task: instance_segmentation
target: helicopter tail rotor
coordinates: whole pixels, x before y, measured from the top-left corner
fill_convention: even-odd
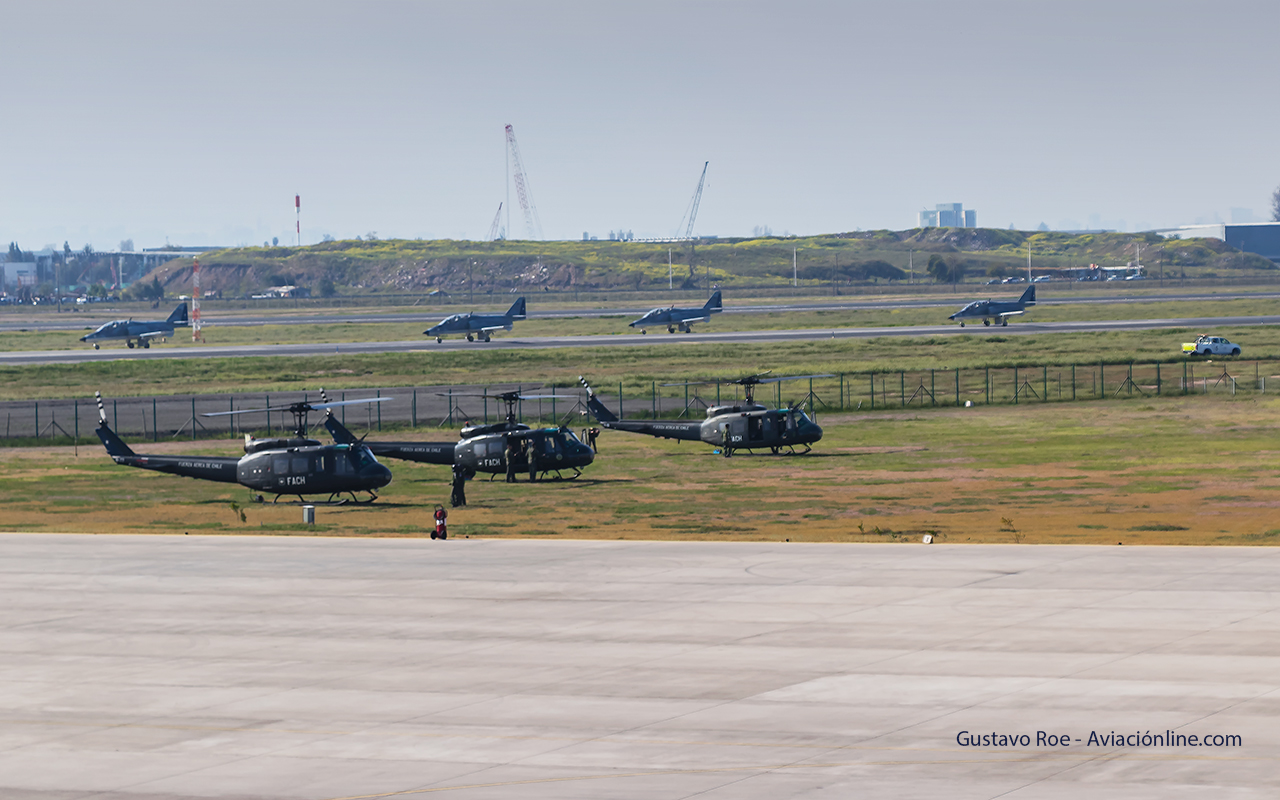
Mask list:
[[[579,376],[579,381],[586,390],[588,395],[587,407],[591,414],[601,423],[609,423],[618,421],[620,418],[616,415],[601,402],[592,388],[583,376]]]
[[[107,424],[104,405],[100,393],[95,391],[95,395],[99,409],[100,424],[96,431],[109,455],[115,458],[133,457],[135,454],[132,450]]]

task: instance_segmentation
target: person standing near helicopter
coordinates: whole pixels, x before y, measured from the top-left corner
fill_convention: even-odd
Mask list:
[[[466,501],[465,490],[466,470],[461,464],[455,464],[452,469],[453,473],[452,483],[451,504],[453,507],[466,506]]]

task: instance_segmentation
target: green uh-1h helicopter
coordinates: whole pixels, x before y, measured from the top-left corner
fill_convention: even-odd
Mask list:
[[[451,397],[476,396],[498,399],[507,404],[506,420],[497,423],[468,425],[461,430],[461,439],[456,442],[400,442],[372,441],[363,443],[376,455],[425,463],[462,466],[468,478],[480,472],[491,473],[491,477],[508,473],[508,453],[512,455],[513,472],[527,473],[531,482],[554,475],[554,479],[574,479],[594,460],[594,451],[565,427],[535,429],[516,421],[515,406],[521,400],[560,398],[580,400],[577,395],[525,395],[516,390],[492,394],[461,395],[455,392]],[[362,442],[330,413],[326,415],[324,425],[338,443]]]
[[[799,408],[771,409],[754,401],[754,387],[760,384],[807,378],[831,377],[827,375],[811,375],[768,378],[766,372],[726,382],[743,386],[746,402],[708,407],[703,421],[633,420],[620,418],[604,405],[584,378],[578,378],[588,393],[588,409],[603,427],[669,439],[700,441],[720,447],[724,457],[730,457],[735,450],[752,450],[768,448],[774,455],[783,452],[795,453],[797,446],[803,447],[806,454],[823,435],[822,429]],[[714,383],[718,381],[699,381],[698,383]]]
[[[292,495],[305,502],[304,495],[329,494],[328,505],[348,502],[340,495],[349,494],[353,502],[371,502],[377,498],[375,491],[391,482],[392,475],[389,469],[378,462],[369,448],[357,442],[327,445],[305,437],[307,412],[325,410],[337,406],[386,400],[357,400],[315,405],[303,402],[271,407],[271,411],[285,411],[295,415],[296,429],[292,438],[255,439],[246,433],[243,457],[179,456],[136,453],[109,427],[100,393],[96,393],[100,422],[96,432],[109,454],[117,464],[206,480],[240,484],[256,491],[275,493],[277,502],[281,496]],[[203,414],[209,416],[261,412],[269,409],[250,409],[238,411]],[[369,500],[359,501],[355,492],[368,492]]]

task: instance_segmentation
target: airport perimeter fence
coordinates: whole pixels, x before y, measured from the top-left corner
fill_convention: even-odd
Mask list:
[[[1178,361],[929,369],[851,373],[758,385],[755,400],[778,407],[794,405],[817,414],[974,405],[1014,405],[1176,395],[1255,396],[1280,389],[1280,362],[1187,359]],[[293,416],[281,410],[209,417],[205,414],[282,406],[300,401],[322,403],[318,391],[104,398],[107,423],[128,441],[151,442],[279,434],[293,430]],[[329,400],[382,399],[375,403],[337,407],[333,412],[344,425],[360,435],[388,430],[458,428],[466,424],[501,421],[507,411],[501,401],[480,395],[514,388],[546,395],[550,387],[537,384],[494,386],[465,385],[378,388],[329,392]],[[93,398],[1,402],[0,443],[10,445],[96,443],[97,405]],[[706,408],[743,401],[742,387],[731,384],[666,384],[634,381],[613,386],[595,385],[604,404],[630,418],[702,419]],[[582,390],[563,386],[554,390],[559,397],[520,401],[515,409],[518,420],[535,425],[564,425],[577,430],[593,425]],[[324,437],[323,413],[310,414],[311,435]]]

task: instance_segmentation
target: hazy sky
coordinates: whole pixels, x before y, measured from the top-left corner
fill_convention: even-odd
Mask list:
[[[127,236],[141,246],[173,244],[258,244],[273,236],[293,242],[295,192],[302,194],[303,243],[377,232],[378,237],[483,238],[506,191],[503,125],[513,123],[546,239],[628,229],[639,237],[674,235],[704,162],[711,161],[695,232],[721,236],[748,235],[756,225],[798,234],[914,226],[920,208],[961,201],[988,227],[1165,226],[1229,217],[1234,206],[1263,217],[1280,176],[1278,2],[655,2],[269,2],[74,2],[1,0],[5,33],[0,49],[0,159],[0,238],[33,249],[50,242],[113,248]],[[511,217],[513,239],[526,235],[518,205]]]

